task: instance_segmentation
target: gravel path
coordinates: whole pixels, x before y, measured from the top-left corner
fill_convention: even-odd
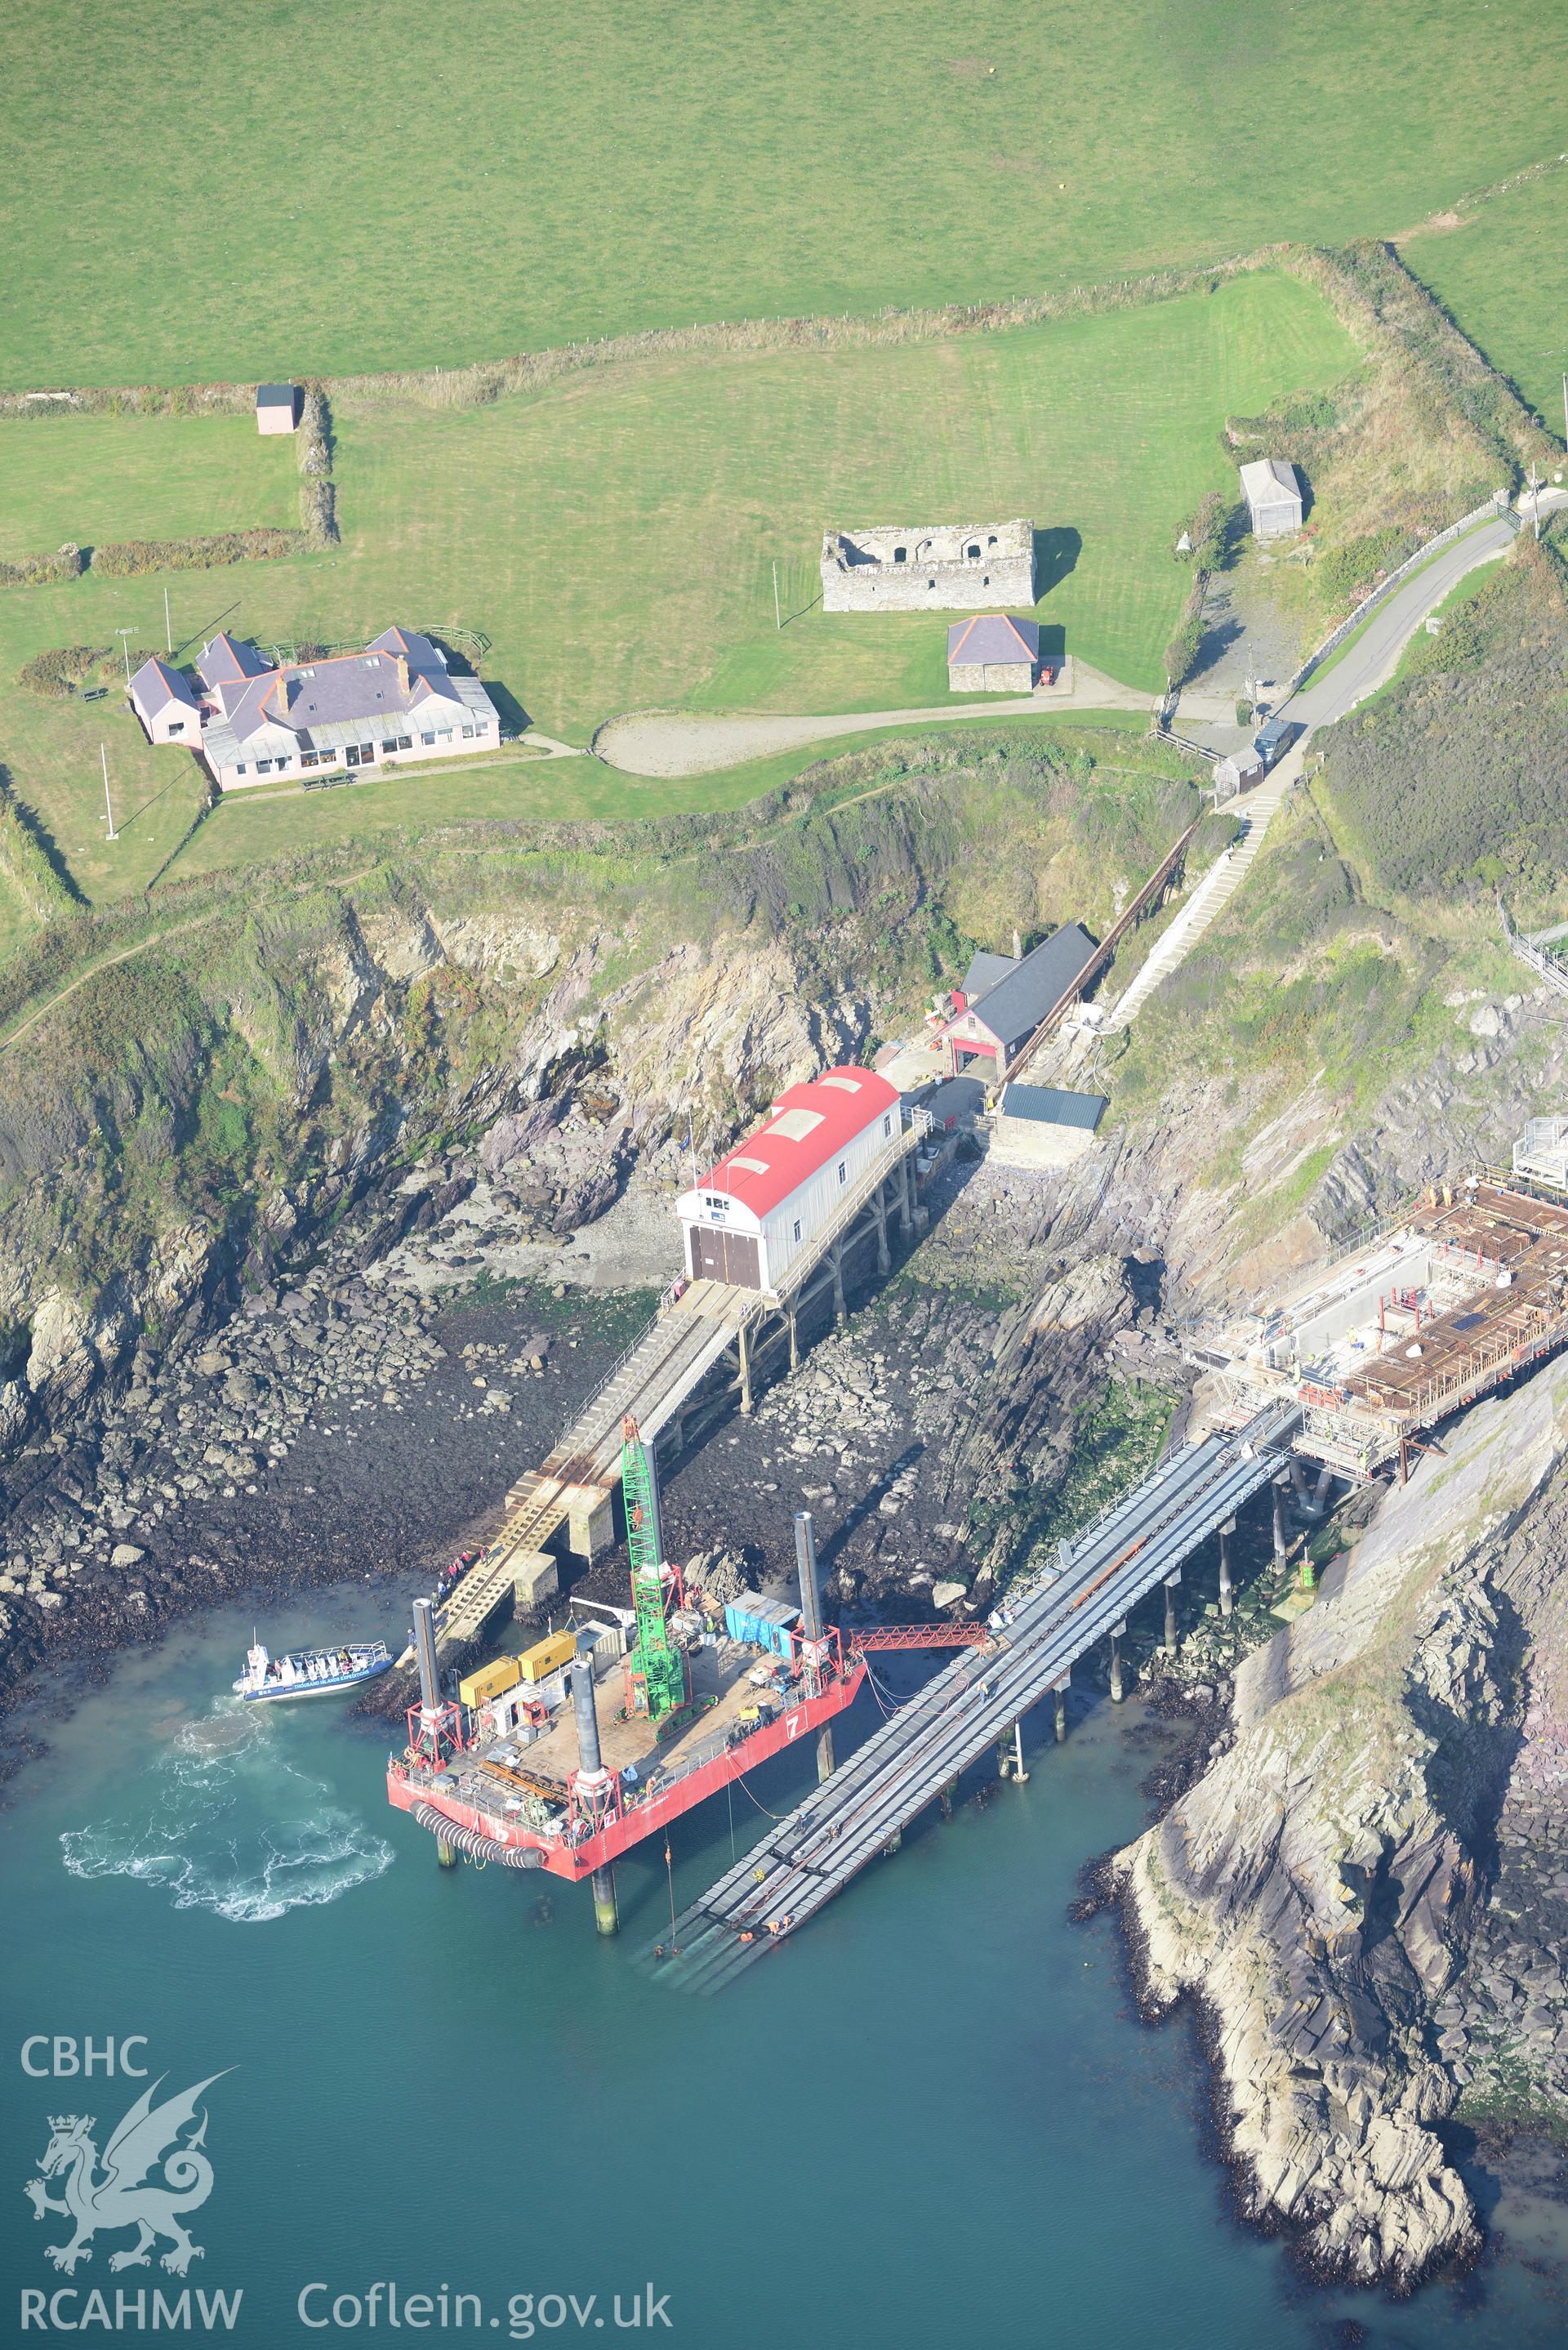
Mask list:
[[[1048,714],[1064,710],[1126,710],[1147,714],[1153,699],[1080,663],[1073,664],[1071,686],[1023,697],[998,698],[987,702],[850,713],[813,715],[670,712],[634,712],[607,722],[596,737],[594,750],[607,764],[629,774],[659,778],[684,777],[731,767],[756,758],[844,736],[897,725],[981,722],[990,718]]]

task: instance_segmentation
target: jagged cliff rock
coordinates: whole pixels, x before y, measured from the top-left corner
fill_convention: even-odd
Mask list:
[[[1496,1822],[1530,1693],[1526,1627],[1501,1571],[1542,1507],[1568,1451],[1568,1364],[1556,1363],[1516,1396],[1478,1407],[1381,1508],[1337,1589],[1238,1669],[1235,1744],[1118,1863],[1151,2012],[1189,1995],[1201,2001],[1211,2026],[1217,2091],[1247,2211],[1298,2229],[1308,2262],[1322,2272],[1404,2285],[1477,2243],[1476,2214],[1438,2134],[1462,2086],[1447,2065],[1432,2012],[1461,1972],[1492,1889]]]
[[[815,999],[787,946],[721,931],[704,941],[671,941],[633,916],[615,927],[566,907],[447,919],[417,901],[358,914],[347,905],[304,934],[283,927],[206,973],[165,974],[149,1003],[147,1033],[123,1037],[110,1060],[99,1027],[78,1039],[47,1022],[0,1066],[0,1452],[79,1408],[148,1333],[159,1347],[195,1340],[237,1278],[266,1281],[276,1261],[389,1174],[408,1138],[418,1133],[484,1133],[483,1165],[529,1229],[563,1237],[603,1214],[640,1152],[690,1125],[701,1149],[822,1061],[856,1055],[871,1026],[868,998],[847,990]],[[415,1217],[446,1213],[456,1197],[395,1203],[377,1243],[391,1245]],[[209,1129],[229,1137],[230,1159],[219,1164]]]

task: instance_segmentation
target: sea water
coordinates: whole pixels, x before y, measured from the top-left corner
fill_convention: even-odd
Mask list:
[[[1490,2213],[1496,2248],[1476,2274],[1402,2303],[1302,2284],[1283,2247],[1238,2227],[1209,2143],[1206,2075],[1188,2023],[1144,2028],[1132,2014],[1115,1920],[1067,1920],[1082,1863],[1142,1825],[1147,1755],[1108,1704],[1077,1719],[1065,1746],[1034,1743],[1027,1783],[921,1826],[794,1939],[711,2000],[650,1981],[634,1955],[805,1786],[801,1755],[769,1766],[619,1869],[623,1936],[597,1940],[586,1889],[497,1867],[439,1870],[431,1836],[384,1803],[387,1731],[352,1721],[344,1699],[246,1708],[226,1694],[252,1627],[232,1613],[176,1631],[47,1723],[47,1750],[14,1779],[0,1825],[8,2084],[0,2150],[5,2222],[0,2340],[152,2332],[155,2319],[267,2346],[387,2334],[539,2340],[639,2332],[704,2350],[950,2345],[1324,2350],[1333,2343],[1542,2350],[1568,2337],[1563,2210],[1547,2194],[1511,2189]],[[139,2181],[115,2178],[74,2274],[50,2264],[75,2218],[23,2201],[59,2117],[91,2116],[98,2185],[116,2128],[147,2090],[153,2111],[204,2083],[179,2137],[199,2137],[212,2184],[182,2221],[200,2251],[182,2275],[161,2266],[170,2238],[125,2268]],[[399,1604],[356,1587],[275,1613],[273,1646],[398,1629]],[[59,2172],[36,2191],[67,2201]]]

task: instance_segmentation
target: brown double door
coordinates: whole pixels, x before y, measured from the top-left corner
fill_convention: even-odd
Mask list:
[[[754,1236],[732,1232],[720,1228],[696,1225],[693,1232],[693,1260],[696,1277],[755,1288],[761,1287],[759,1242]]]

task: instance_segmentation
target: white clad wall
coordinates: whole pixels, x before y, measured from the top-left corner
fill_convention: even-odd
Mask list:
[[[876,1115],[872,1122],[766,1216],[763,1229],[763,1280],[765,1287],[775,1289],[794,1261],[835,1212],[839,1203],[898,1132],[900,1114],[896,1105]],[[838,1180],[839,1166],[845,1169],[845,1181]]]

